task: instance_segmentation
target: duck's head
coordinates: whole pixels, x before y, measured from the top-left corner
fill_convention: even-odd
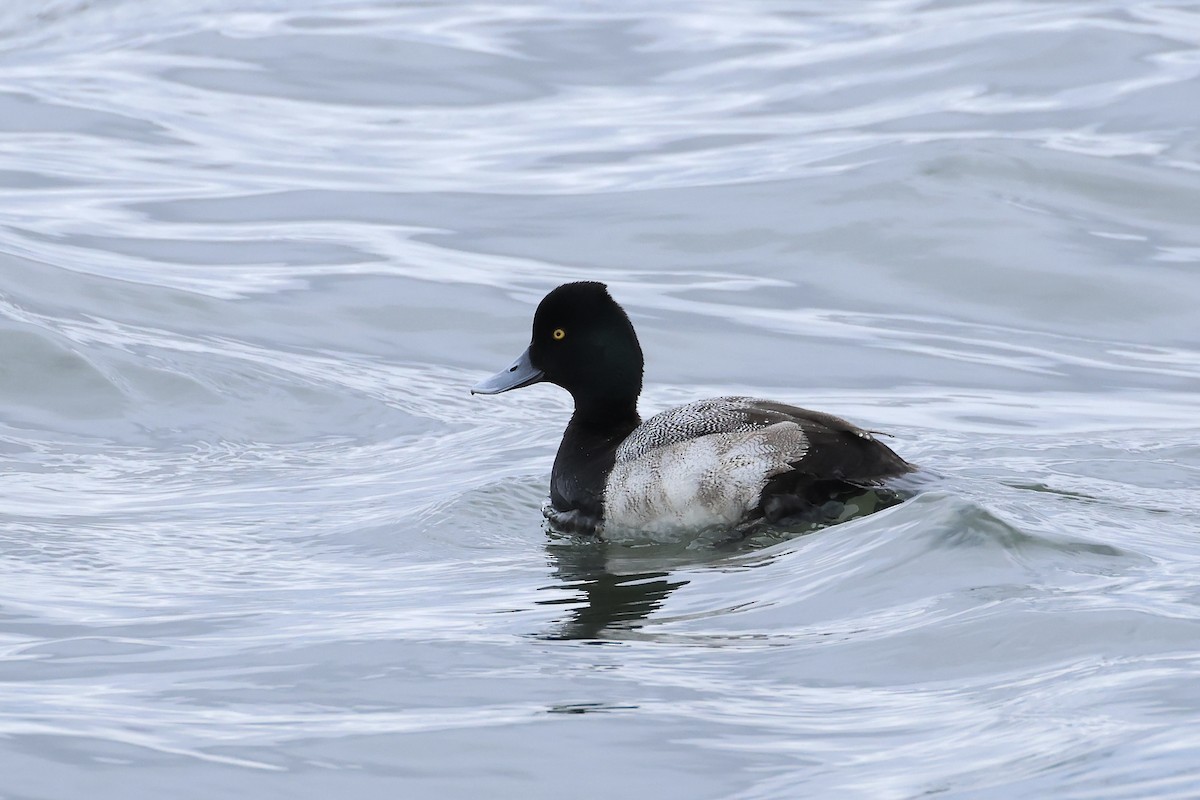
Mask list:
[[[559,385],[573,395],[578,409],[635,404],[642,385],[643,355],[631,322],[625,312],[610,296],[605,285],[597,282],[577,282],[562,285],[550,292],[540,303],[534,316],[531,343],[525,352],[507,369],[475,385],[472,394],[495,394],[544,381]]]

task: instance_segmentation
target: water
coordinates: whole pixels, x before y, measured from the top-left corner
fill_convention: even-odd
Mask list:
[[[1200,797],[1200,230],[1200,15],[1194,2],[816,2],[495,4],[218,0],[25,0],[0,12],[0,798],[344,797],[1119,798]],[[892,446],[939,477],[914,501],[812,534],[726,550],[698,542],[638,548],[549,537],[538,514],[568,400],[549,386],[473,399],[466,387],[510,362],[525,344],[535,301],[561,280],[604,279],[634,317],[649,361],[643,412],[707,395],[744,392],[804,404],[895,434]]]

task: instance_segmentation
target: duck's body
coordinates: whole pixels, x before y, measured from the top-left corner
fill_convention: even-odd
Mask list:
[[[837,417],[780,403],[744,397],[718,397],[671,408],[641,422],[635,405],[641,388],[642,354],[629,319],[598,282],[561,285],[543,300],[535,316],[533,342],[513,367],[474,387],[473,392],[496,393],[547,379],[569,390],[575,398],[576,411],[566,429],[554,463],[547,515],[557,528],[574,531],[635,530],[657,534],[714,527],[735,527],[761,518],[772,522],[808,511],[847,488],[879,485],[883,480],[912,471],[913,467],[867,432]]]

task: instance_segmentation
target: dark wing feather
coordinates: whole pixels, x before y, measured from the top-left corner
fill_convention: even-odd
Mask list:
[[[758,511],[768,522],[778,522],[823,509],[830,500],[845,502],[882,484],[886,479],[912,472],[915,468],[867,431],[835,416],[767,401],[760,403],[756,411],[769,420],[783,415],[800,426],[810,445],[802,458],[792,463],[793,470],[770,478],[760,493]]]
[[[799,424],[809,442],[809,447],[804,456],[793,464],[794,470],[817,480],[836,480],[858,485],[874,485],[887,478],[898,476],[913,471],[914,467],[877,439],[869,432],[833,415],[808,410],[771,401],[755,401],[746,410],[747,419],[764,425],[786,420]]]

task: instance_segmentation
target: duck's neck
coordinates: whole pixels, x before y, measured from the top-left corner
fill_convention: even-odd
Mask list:
[[[600,433],[614,432],[622,439],[639,424],[641,420],[637,410],[637,395],[619,398],[590,396],[575,396],[575,409],[569,427]]]

